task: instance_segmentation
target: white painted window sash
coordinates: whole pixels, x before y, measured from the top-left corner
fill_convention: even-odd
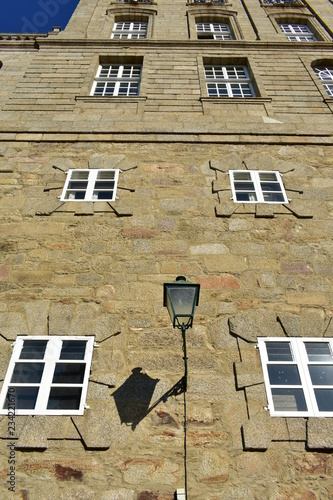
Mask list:
[[[329,97],[333,97],[333,67],[315,67],[314,71],[317,77],[320,81],[327,93]]]
[[[316,41],[316,38],[314,34],[307,25],[285,24],[280,24],[279,26],[281,30],[285,35],[289,41]]]
[[[199,35],[207,33],[211,33],[214,39],[231,40],[232,36],[230,28],[228,24],[226,23],[196,23],[196,30]]]
[[[212,97],[216,96],[219,97],[235,97],[246,98],[255,97],[255,93],[249,73],[246,66],[207,66],[204,67],[206,80],[207,90],[208,95]],[[219,88],[222,84],[227,92],[227,96]],[[211,90],[212,85],[214,86],[215,92]],[[235,87],[236,85],[239,92],[236,92]],[[247,94],[249,90],[250,95]]]
[[[111,33],[111,38],[117,38],[117,34],[122,38],[132,39],[134,35],[136,39],[137,38],[146,38],[147,32],[147,23],[143,22],[128,22],[115,22],[113,28],[112,35]]]
[[[130,93],[131,86],[136,86],[137,88],[135,95],[139,95],[142,66],[140,65],[133,65],[129,64],[117,65],[112,64],[108,65],[99,65],[99,67],[92,88],[90,96],[99,95],[95,93],[96,89],[98,83],[113,83],[115,87],[112,93],[112,96],[118,96],[121,84],[127,84],[127,96],[134,95]],[[108,67],[108,71],[106,76],[101,76],[101,72],[105,70],[106,67]],[[126,75],[128,68],[130,68],[130,72],[129,75]],[[105,86],[102,95],[104,97],[106,90]],[[116,74],[112,74],[116,70],[117,72]]]
[[[314,386],[312,382],[308,366],[317,364],[331,366],[333,365],[333,359],[331,362],[315,361],[309,362],[304,342],[329,343],[331,352],[333,352],[333,340],[328,338],[303,338],[267,337],[265,338],[258,338],[258,344],[263,371],[268,405],[271,416],[306,417],[312,416],[315,417],[333,417],[333,411],[319,411],[316,398],[314,391],[317,388],[333,389],[333,385]],[[307,407],[307,411],[278,411],[274,409],[272,390],[273,389],[302,389]],[[297,365],[301,383],[301,385],[272,385],[269,380],[268,365]],[[293,360],[291,361],[269,361],[266,346],[266,342],[282,342],[290,344]]]
[[[288,199],[284,188],[282,180],[281,175],[278,171],[267,171],[240,170],[236,171],[229,171],[230,181],[231,188],[233,201],[236,203],[255,203],[278,204],[284,204],[288,203]],[[252,181],[242,181],[245,182],[252,182],[254,186],[254,190],[257,200],[237,200],[237,191],[235,187],[235,182],[242,182],[235,179],[235,174],[244,172],[249,173]],[[276,182],[279,186],[279,191],[276,191],[276,193],[282,193],[283,197],[283,201],[266,201],[264,198],[264,193],[262,190],[260,178],[260,174],[276,174]],[[254,192],[250,188],[248,192]],[[243,192],[245,193],[248,191],[244,190]]]
[[[70,169],[67,173],[67,175],[64,187],[60,200],[63,201],[79,202],[88,201],[107,201],[111,202],[116,200],[116,195],[117,187],[119,176],[119,169],[107,169],[103,170],[99,169],[94,170]],[[94,197],[94,192],[97,179],[99,172],[110,172],[114,173],[114,183],[113,194],[112,198],[98,199]],[[67,195],[70,190],[69,186],[72,179],[72,174],[76,172],[88,172],[87,186],[85,190],[85,194],[83,199],[68,198]],[[81,190],[77,189],[78,190],[73,190],[73,195]],[[109,190],[105,189],[105,192],[109,192]]]
[[[0,415],[6,415],[9,411],[3,408],[9,387],[24,387],[23,383],[10,383],[15,366],[17,362],[26,364],[31,363],[44,363],[44,369],[40,383],[29,383],[25,387],[39,387],[39,389],[34,409],[15,409],[15,415],[83,415],[87,393],[94,343],[94,336],[18,336],[15,342],[11,359],[9,363],[0,396]],[[62,410],[47,409],[47,406],[50,393],[52,387],[64,387],[69,388],[78,387],[82,388],[79,408],[72,410],[60,409]],[[52,383],[55,368],[56,364],[63,363],[85,364],[85,371],[82,383],[76,384],[58,384]],[[86,341],[86,346],[84,359],[80,360],[72,359],[59,360],[63,341]],[[32,341],[46,340],[47,344],[43,359],[19,359],[25,340]]]

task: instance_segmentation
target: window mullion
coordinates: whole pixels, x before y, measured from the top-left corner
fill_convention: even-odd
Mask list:
[[[257,198],[257,202],[263,203],[264,201],[263,193],[262,192],[259,177],[259,173],[261,172],[255,171],[249,171],[251,175],[251,179],[254,185],[255,191]]]
[[[308,367],[308,360],[307,353],[305,348],[304,341],[300,339],[292,339],[293,350],[296,358],[303,389],[304,394],[308,408],[309,416],[313,416],[318,415],[318,411],[317,407],[316,400]]]
[[[59,360],[62,342],[59,338],[51,338],[48,341],[44,357],[44,368],[43,375],[41,381],[39,385],[39,389],[34,412],[36,414],[40,414],[46,412],[49,395],[54,373],[56,361]]]
[[[97,175],[98,170],[92,170],[88,172],[90,173],[89,174],[87,187],[85,195],[85,200],[91,201],[92,199],[93,192]]]

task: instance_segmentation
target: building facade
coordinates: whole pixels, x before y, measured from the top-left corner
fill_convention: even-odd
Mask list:
[[[176,498],[215,500],[328,500],[333,498],[333,240],[333,4],[328,0],[137,1],[81,0],[64,32],[56,28],[46,35],[0,35],[0,217],[0,379],[1,497],[29,499],[169,500]],[[188,383],[186,394],[186,444],[184,448],[184,367],[181,332],[173,328],[163,301],[163,283],[173,281],[179,274],[202,286],[192,329],[187,329]]]

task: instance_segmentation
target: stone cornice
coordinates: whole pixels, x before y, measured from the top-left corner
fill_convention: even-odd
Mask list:
[[[311,42],[307,42],[306,45],[299,42],[281,41],[277,42],[257,41],[232,40],[228,41],[210,40],[153,40],[149,39],[143,40],[128,41],[124,40],[113,40],[109,39],[105,40],[95,39],[88,40],[84,39],[54,39],[47,38],[43,39],[37,39],[40,48],[57,48],[66,46],[68,49],[73,48],[87,48],[95,50],[106,49],[115,49],[119,50],[120,48],[129,49],[136,51],[141,49],[154,48],[170,50],[171,46],[173,51],[174,49],[184,50],[193,49],[197,51],[199,49],[212,51],[224,49],[226,52],[230,49],[235,50],[251,49],[258,50],[274,50],[289,51],[293,50],[298,53],[306,53],[314,51],[333,50],[333,42],[321,41]]]
[[[172,138],[169,131],[141,132],[134,131],[122,132],[75,132],[71,131],[55,132],[36,131],[28,132],[22,130],[22,132],[0,131],[0,140],[3,142],[60,142],[72,143],[77,142],[104,142],[125,143],[134,142],[165,143],[214,144],[248,144],[309,145],[333,146],[333,134],[305,133],[290,134],[281,132],[272,133],[259,130],[253,133],[244,131],[225,133],[218,133],[172,132]]]

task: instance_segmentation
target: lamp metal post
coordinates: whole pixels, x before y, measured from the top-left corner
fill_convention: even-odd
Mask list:
[[[188,328],[192,328],[194,314],[195,308],[199,302],[200,285],[191,283],[183,276],[178,276],[174,282],[168,283],[164,283],[164,292],[163,305],[167,308],[174,328],[181,329],[183,342],[184,364],[184,375],[183,379],[184,399],[184,460],[185,482],[185,498],[187,499],[187,472],[186,449],[186,397],[188,373],[187,362],[186,340],[185,333]]]

